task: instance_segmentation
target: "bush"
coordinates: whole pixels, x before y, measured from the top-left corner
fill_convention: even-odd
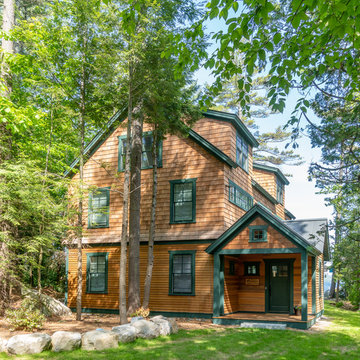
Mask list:
[[[39,304],[33,301],[32,299],[27,298],[22,301],[20,308],[16,309],[8,309],[5,314],[6,320],[10,325],[10,331],[19,330],[26,330],[33,331],[36,329],[41,329],[44,321],[46,320],[45,316],[42,314],[38,307]]]
[[[342,306],[344,305],[342,301],[338,301],[340,302],[335,303],[335,306],[338,308],[344,307]]]
[[[148,309],[144,309],[143,307],[140,307],[140,308],[136,310],[133,314],[130,314],[131,317],[140,317],[147,318],[149,316],[150,312],[151,311],[147,308]]]

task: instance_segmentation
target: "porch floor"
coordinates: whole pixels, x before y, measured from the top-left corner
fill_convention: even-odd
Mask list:
[[[213,317],[213,322],[218,324],[239,325],[243,322],[251,322],[282,323],[286,323],[288,327],[303,328],[307,328],[313,324],[316,318],[316,316],[308,314],[308,321],[302,321],[300,315],[298,316],[286,314],[276,313],[242,313],[238,312],[240,313],[235,313],[217,317]]]

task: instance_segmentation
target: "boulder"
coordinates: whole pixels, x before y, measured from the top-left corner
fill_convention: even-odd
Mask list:
[[[130,322],[131,324],[139,320],[143,320],[145,319],[141,316],[135,316],[137,317],[132,317]]]
[[[135,340],[137,338],[138,334],[138,329],[133,326],[129,324],[125,324],[123,325],[117,326],[112,328],[112,332],[116,333],[118,338],[118,342],[125,343],[131,342]]]
[[[35,302],[39,302],[41,305],[41,309],[40,309],[45,316],[67,316],[72,314],[71,310],[65,305],[61,302],[47,295],[43,294],[39,294],[37,291],[23,287],[21,290],[22,295],[33,300]]]
[[[110,348],[114,348],[118,347],[118,337],[116,333],[110,331],[100,330],[102,331],[95,330],[84,333],[82,336],[82,350],[102,350]]]
[[[152,339],[158,337],[160,334],[160,329],[158,325],[151,321],[141,320],[139,320],[134,322],[130,324],[138,330],[138,337],[148,339]]]
[[[51,348],[51,338],[48,334],[40,333],[36,333],[32,334],[17,335],[10,338],[7,343],[7,351],[11,354],[19,355],[24,354],[33,354],[40,353]]]
[[[5,339],[0,338],[0,353],[2,352],[6,352],[6,348],[7,342]]]
[[[58,331],[53,334],[51,338],[52,342],[52,350],[55,352],[67,351],[71,351],[80,348],[81,344],[81,334],[77,332]]]
[[[168,335],[179,332],[178,331],[178,327],[176,322],[175,319],[170,319],[165,317],[161,315],[151,318],[150,321],[151,321],[158,325],[160,329],[160,335]]]

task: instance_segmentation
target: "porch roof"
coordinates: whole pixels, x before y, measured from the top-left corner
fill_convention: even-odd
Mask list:
[[[213,254],[219,251],[230,241],[236,236],[250,223],[257,217],[259,216],[268,223],[285,236],[296,245],[302,249],[306,250],[315,255],[321,254],[322,252],[304,237],[286,224],[288,223],[279,218],[263,207],[257,204],[255,204],[249,211],[238,220],[215,241],[206,249],[206,253]]]

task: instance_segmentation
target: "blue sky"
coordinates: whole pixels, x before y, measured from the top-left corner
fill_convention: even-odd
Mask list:
[[[318,190],[315,187],[315,183],[308,181],[308,169],[311,162],[315,162],[319,160],[321,155],[320,149],[315,149],[311,147],[310,139],[304,136],[298,140],[299,147],[296,152],[303,157],[304,164],[297,166],[283,166],[279,168],[286,174],[290,174],[293,176],[288,178],[290,183],[285,190],[285,206],[290,211],[299,219],[314,218],[326,218],[331,219],[333,211],[331,207],[325,207],[324,195],[317,194]],[[256,122],[259,127],[260,132],[270,131],[274,130],[277,126],[286,124],[294,108],[299,95],[296,91],[291,91],[288,97],[284,113],[271,115],[265,119],[258,119]],[[199,84],[203,85],[207,83],[210,84],[213,80],[211,72],[205,69],[200,69],[195,76]],[[218,19],[207,22],[207,34],[227,29],[223,21]],[[319,122],[315,115],[310,112],[309,117],[315,123]],[[213,52],[217,45],[213,43],[208,50],[209,53]],[[301,125],[305,127],[305,122]],[[283,147],[286,147],[284,142]]]

